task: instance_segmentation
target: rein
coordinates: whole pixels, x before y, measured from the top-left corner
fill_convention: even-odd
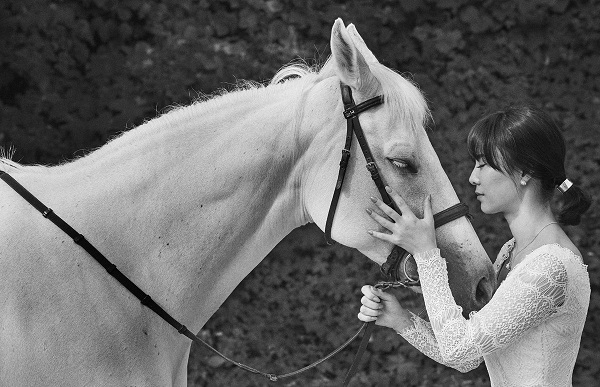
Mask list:
[[[175,329],[179,333],[187,337],[194,342],[203,346],[230,363],[249,372],[263,376],[274,382],[306,371],[322,363],[337,354],[352,342],[363,330],[364,326],[341,346],[323,358],[307,366],[295,371],[280,375],[264,372],[229,358],[196,335],[192,333],[189,329],[174,318],[152,299],[149,295],[144,292],[124,274],[87,240],[83,235],[79,233],[61,218],[50,208],[46,206],[5,171],[0,171],[0,178],[17,193],[49,220],[70,237],[91,256],[114,278],[140,301],[142,305],[147,307]]]
[[[299,374],[316,366],[329,359],[344,349],[364,331],[360,345],[352,364],[343,381],[343,386],[347,385],[357,369],[374,327],[374,322],[363,323],[357,332],[339,347],[321,359],[295,371],[279,375],[264,372],[229,358],[192,332],[167,312],[125,275],[84,237],[32,194],[5,171],[0,171],[0,178],[32,206],[71,238],[106,270],[114,278],[140,301],[142,305],[148,308],[170,325],[180,334],[205,347],[228,362],[251,373],[261,375],[273,382]],[[325,233],[328,243],[332,245],[331,228],[342,187],[348,163],[353,133],[357,138],[368,165],[367,166],[384,202],[400,213],[392,199],[385,190],[385,186],[366,140],[358,118],[358,114],[383,103],[383,96],[374,97],[355,106],[350,89],[347,85],[341,84],[342,98],[344,105],[344,115],[347,121],[347,133],[335,189],[328,215]],[[387,260],[381,267],[381,272],[386,279],[374,286],[383,290],[393,287],[419,286],[419,281],[408,274],[406,263],[412,256],[396,245]],[[433,216],[436,228],[462,216],[468,216],[468,207],[461,202]]]

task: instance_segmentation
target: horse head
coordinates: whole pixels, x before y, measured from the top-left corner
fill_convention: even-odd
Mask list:
[[[342,113],[343,107],[339,90],[339,82],[348,85],[357,104],[381,94],[385,102],[360,114],[360,123],[383,180],[402,195],[414,213],[422,217],[422,204],[426,195],[431,194],[434,213],[456,204],[459,200],[429,140],[425,129],[430,116],[425,98],[412,82],[381,64],[367,47],[353,25],[346,27],[339,18],[333,26],[331,38],[332,57],[321,70],[323,81],[311,90],[308,99],[319,94],[337,94],[332,102],[322,101],[311,109],[318,116],[318,109],[330,110],[331,124],[316,131],[314,141],[313,164],[309,171],[308,183],[303,194],[305,210],[309,219],[324,229],[338,171],[340,151],[344,143],[346,122]],[[468,219],[463,217],[438,228],[436,234],[438,245],[448,263],[450,286],[457,302],[467,313],[481,308],[491,298],[495,284],[491,262]],[[364,210],[372,207],[369,197],[379,195],[370,175],[364,168],[364,157],[354,138],[346,176],[332,226],[332,238],[343,244],[357,249],[373,261],[383,264],[393,247],[370,236],[366,231],[377,226]]]

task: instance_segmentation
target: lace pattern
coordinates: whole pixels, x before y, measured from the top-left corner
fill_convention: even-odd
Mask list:
[[[412,314],[413,325],[399,332],[405,339],[432,359],[463,372],[476,368],[484,358],[490,375],[492,386],[547,386],[569,386],[589,303],[590,289],[588,271],[581,259],[570,250],[556,244],[542,246],[529,254],[508,275],[505,281],[500,285],[491,301],[479,311],[471,313],[468,320],[462,316],[462,308],[456,304],[450,291],[446,264],[438,249],[415,255],[430,323]],[[503,246],[494,265],[497,272],[515,245],[512,239]]]

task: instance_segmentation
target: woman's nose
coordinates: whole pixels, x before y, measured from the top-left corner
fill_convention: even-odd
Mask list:
[[[472,171],[469,177],[469,182],[471,185],[475,185],[479,184],[479,180],[478,175],[477,173],[478,169],[476,166]]]

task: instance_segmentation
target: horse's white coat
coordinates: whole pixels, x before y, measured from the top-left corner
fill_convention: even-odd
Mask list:
[[[428,112],[422,96],[413,85],[376,62],[352,26],[348,32],[339,19],[332,28],[332,60],[318,73],[264,88],[235,92],[175,110],[126,133],[81,159],[55,167],[22,166],[4,159],[0,166],[88,239],[141,288],[192,331],[199,331],[235,287],[287,233],[300,225],[313,221],[323,228],[336,177],[345,130],[339,87],[340,78],[351,86],[357,103],[382,92],[387,97],[384,105],[362,114],[360,119],[385,180],[402,194],[418,214],[424,195],[431,191],[436,212],[458,201],[422,127]],[[0,184],[0,386],[185,386],[190,343],[136,300],[91,258],[5,184]],[[342,243],[359,249],[374,261],[382,263],[391,248],[367,235],[366,228],[374,226],[363,210],[370,206],[369,196],[377,194],[356,143],[334,223],[333,237]],[[490,274],[490,263],[469,224],[464,218],[438,230],[441,247],[459,252],[464,262],[453,270],[466,278],[454,278],[453,289],[464,306],[471,307],[472,292],[479,279]],[[417,175],[400,173],[387,158],[409,160],[420,169]]]

